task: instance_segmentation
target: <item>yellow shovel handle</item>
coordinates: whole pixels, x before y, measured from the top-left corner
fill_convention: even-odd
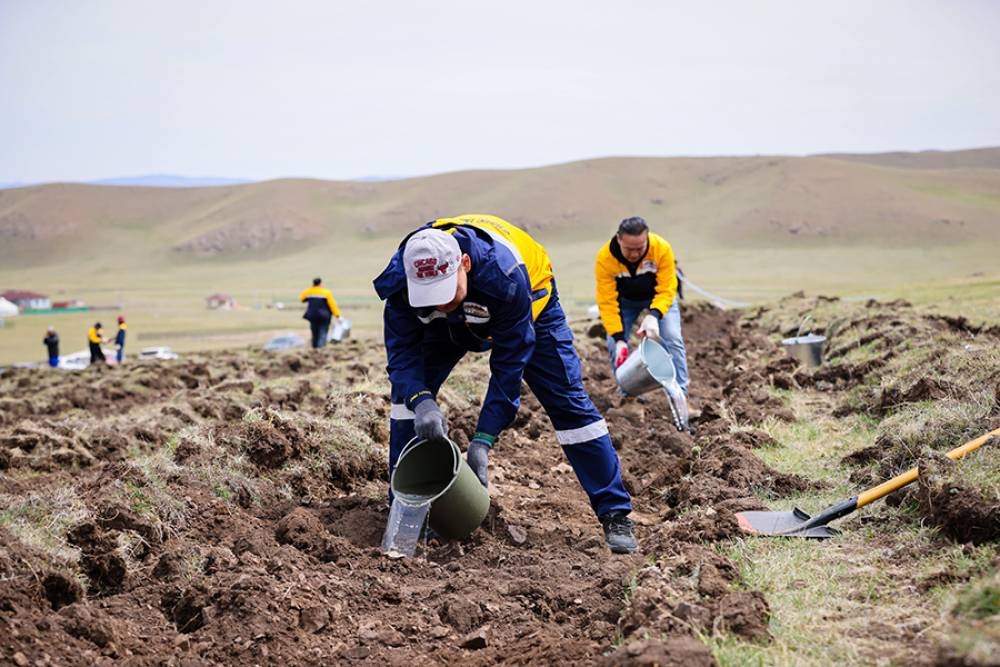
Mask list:
[[[857,507],[859,508],[879,499],[892,492],[915,481],[919,475],[918,467],[913,467],[905,472],[873,488],[858,494]],[[1000,428],[998,428],[948,452],[946,456],[952,460],[957,460],[980,447],[992,436],[1000,436]]]

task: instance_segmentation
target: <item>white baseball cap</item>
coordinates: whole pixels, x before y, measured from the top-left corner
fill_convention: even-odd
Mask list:
[[[462,254],[457,241],[452,234],[436,229],[424,229],[414,234],[407,240],[403,254],[410,305],[414,307],[438,306],[450,303],[456,296],[458,268],[461,262]]]

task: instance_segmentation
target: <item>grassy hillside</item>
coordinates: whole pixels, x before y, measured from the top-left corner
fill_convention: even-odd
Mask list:
[[[280,311],[265,306],[292,300],[314,275],[323,275],[362,333],[376,333],[379,311],[370,284],[405,231],[433,217],[469,212],[492,212],[528,229],[550,249],[564,301],[579,312],[593,299],[592,256],[623,216],[641,214],[673,244],[681,265],[695,283],[721,296],[746,301],[765,300],[802,289],[815,293],[914,297],[921,302],[946,304],[953,290],[982,292],[985,309],[975,315],[990,317],[999,274],[994,250],[1000,243],[1000,169],[991,168],[1000,149],[927,155],[710,158],[607,158],[525,170],[460,172],[391,182],[344,182],[285,180],[235,186],[173,189],[56,184],[0,191],[0,289],[29,289],[112,308],[104,313],[20,318],[0,332],[0,364],[40,357],[43,326],[54,323],[68,341],[80,339],[95,317],[111,322],[119,310],[125,312],[135,333],[133,344],[171,344],[181,350],[262,342],[271,331],[304,328],[297,309]],[[231,292],[243,306],[235,312],[207,312],[203,298],[213,291]]]
[[[344,240],[395,236],[425,219],[468,211],[492,211],[548,236],[602,237],[623,214],[640,213],[672,236],[703,245],[800,247],[834,242],[850,245],[878,243],[907,247],[995,240],[1000,236],[1000,185],[999,150],[904,156],[759,157],[743,158],[607,158],[526,170],[465,172],[380,183],[283,180],[227,187],[170,189],[56,184],[0,191],[0,259],[23,267],[83,261],[85,253],[127,257],[140,263],[172,266],[209,257],[254,258],[291,254],[304,245],[335,250]]]

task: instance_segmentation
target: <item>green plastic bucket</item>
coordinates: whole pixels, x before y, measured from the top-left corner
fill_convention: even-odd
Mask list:
[[[485,518],[490,504],[489,494],[465,460],[456,444],[449,439],[437,440],[423,440],[415,438],[408,443],[398,460],[389,484],[397,500],[412,505],[431,504],[428,520],[430,527],[443,537],[450,539],[463,539],[472,534]]]

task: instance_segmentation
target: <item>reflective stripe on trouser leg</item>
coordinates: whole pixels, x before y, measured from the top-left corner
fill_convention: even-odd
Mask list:
[[[388,478],[391,482],[392,473],[404,447],[415,435],[414,425],[415,413],[403,404],[392,402],[390,412],[389,458],[388,471]],[[394,500],[390,484],[388,495],[390,503]]]
[[[614,510],[631,511],[630,496],[622,483],[619,459],[613,448],[606,424],[583,387],[580,361],[573,344],[573,338],[558,301],[549,305],[536,324],[536,343],[534,353],[525,370],[524,378],[546,411],[564,451],[591,503],[592,508],[598,516]]]
[[[414,436],[414,427],[415,413],[401,403],[392,403],[390,411],[390,442],[389,465],[390,475],[403,448]]]

